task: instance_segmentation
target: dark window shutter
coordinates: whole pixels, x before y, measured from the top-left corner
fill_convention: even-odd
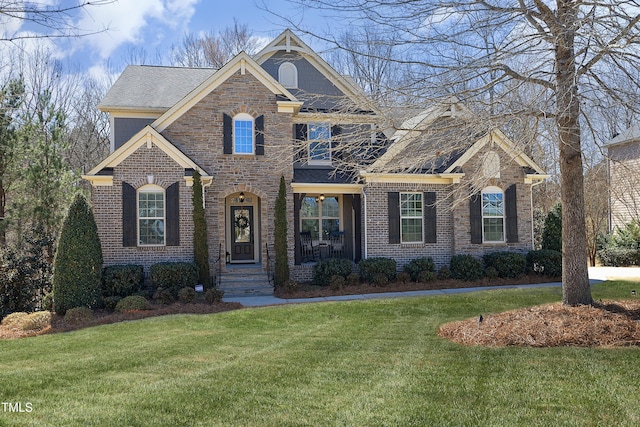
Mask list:
[[[399,192],[388,192],[388,222],[389,240],[389,244],[400,244],[400,215],[399,196]]]
[[[341,133],[342,135],[342,127],[339,125],[335,125],[331,127],[331,147],[332,155],[331,153],[332,158],[338,159],[342,159],[342,152],[338,149],[340,138]]]
[[[123,247],[132,247],[137,246],[137,194],[134,187],[125,182],[122,182],[122,223]]]
[[[255,135],[256,140],[255,155],[264,155],[264,114],[255,119],[255,130],[256,134]]]
[[[517,203],[516,184],[512,184],[505,192],[505,203],[506,225],[506,239],[508,243],[517,243],[518,241]]]
[[[166,224],[165,228],[166,236],[166,246],[179,246],[179,201],[179,182],[176,182],[168,187],[165,192],[166,204]]]
[[[425,192],[423,196],[424,200],[423,199],[424,232],[424,243],[437,243],[437,231],[436,200],[436,192]]]
[[[223,113],[223,150],[224,154],[233,154],[233,147],[232,149],[233,144],[232,137],[233,133],[232,128],[233,124],[232,119],[229,115]]]
[[[307,140],[307,124],[294,124],[294,138],[297,142],[294,148],[294,161],[302,162],[306,162],[307,152],[306,146],[303,147],[300,142]]]
[[[471,196],[470,203],[470,218],[471,240],[472,244],[482,244],[482,202],[481,195],[482,194],[478,193]]]
[[[307,139],[307,125],[305,124],[296,124],[295,127],[295,139],[299,141],[306,141]]]

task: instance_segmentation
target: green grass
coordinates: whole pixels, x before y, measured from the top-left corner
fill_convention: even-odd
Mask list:
[[[434,297],[294,305],[249,309],[212,315],[176,315],[103,326],[67,333],[0,342],[0,402],[30,402],[33,409],[27,413],[9,413],[0,406],[0,426],[38,425],[65,426],[233,425],[248,426],[415,426],[568,425],[582,426],[639,425],[640,349],[520,348],[468,348],[436,337],[437,326],[448,321],[560,300],[560,288],[530,290],[505,290]],[[638,283],[609,282],[594,286],[594,298],[627,298]]]

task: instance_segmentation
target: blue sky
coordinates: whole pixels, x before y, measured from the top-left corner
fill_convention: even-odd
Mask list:
[[[124,59],[134,50],[144,48],[147,58],[153,60],[159,55],[169,57],[166,53],[172,44],[178,45],[185,33],[216,32],[232,25],[235,19],[239,24],[246,24],[255,36],[262,38],[266,41],[270,40],[288,26],[286,20],[266,11],[267,7],[274,12],[306,27],[319,29],[325,24],[318,13],[299,9],[296,5],[284,0],[119,0],[112,3],[100,6],[88,7],[68,18],[85,31],[92,32],[107,28],[108,30],[94,35],[67,40],[33,39],[25,43],[27,52],[37,46],[47,46],[57,58],[85,72],[99,74],[121,71]],[[18,34],[22,32],[42,33],[42,29],[0,19],[0,32]],[[70,0],[43,0],[46,4],[55,5],[69,4]]]

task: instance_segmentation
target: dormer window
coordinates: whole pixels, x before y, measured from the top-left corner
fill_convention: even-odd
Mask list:
[[[322,165],[331,164],[331,128],[329,123],[309,123],[308,128],[309,154],[309,165]]]
[[[286,88],[298,88],[298,74],[296,66],[293,63],[287,62],[281,64],[278,70],[278,81]]]

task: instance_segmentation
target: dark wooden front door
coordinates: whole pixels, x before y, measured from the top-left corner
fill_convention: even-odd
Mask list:
[[[231,206],[231,236],[232,240],[231,247],[231,261],[242,261],[249,262],[254,261],[254,227],[253,206]]]

